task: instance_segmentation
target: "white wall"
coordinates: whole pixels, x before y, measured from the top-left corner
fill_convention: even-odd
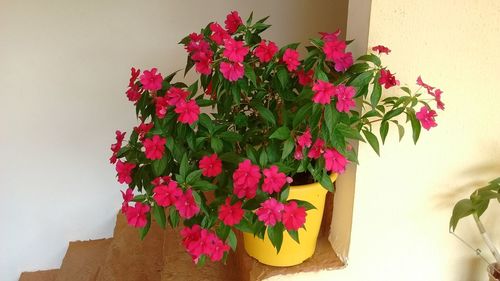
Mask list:
[[[0,111],[0,190],[3,198],[0,207],[0,281],[16,281],[21,271],[59,267],[69,241],[106,237],[111,235],[116,211],[120,207],[121,198],[113,167],[108,164],[109,146],[114,140],[115,129],[128,130],[135,124],[133,108],[124,95],[131,65],[144,69],[156,66],[165,73],[184,67],[185,55],[183,48],[177,44],[180,38],[214,20],[221,22],[230,10],[237,8],[245,18],[253,9],[256,17],[272,16],[270,22],[275,25],[267,35],[278,43],[302,41],[314,35],[316,31],[335,31],[338,27],[345,28],[347,0],[284,1],[193,1],[72,1],[0,0],[0,95],[3,107]]]

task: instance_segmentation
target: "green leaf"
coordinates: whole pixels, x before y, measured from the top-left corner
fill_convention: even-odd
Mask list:
[[[238,154],[234,152],[227,152],[220,155],[219,156],[219,157],[222,161],[234,164],[238,164],[243,161],[243,157],[242,157]]]
[[[314,104],[310,103],[303,106],[297,111],[293,120],[293,126],[294,128],[298,126],[297,125],[305,120],[305,116],[310,114],[313,105]]]
[[[175,208],[171,207],[169,211],[169,221],[172,227],[174,228],[178,226],[180,218],[179,219],[179,214],[177,210]]]
[[[374,81],[373,90],[370,97],[371,106],[376,107],[378,103],[380,100],[382,91],[380,83],[378,81],[379,74],[378,73]]]
[[[200,179],[202,174],[202,170],[195,170],[187,175],[186,179],[186,183],[190,184],[191,185],[195,182],[196,182]]]
[[[212,133],[214,127],[213,122],[209,116],[205,113],[203,113],[199,115],[199,124],[204,127],[210,132],[208,133]],[[169,139],[168,137],[167,140]]]
[[[399,140],[400,141],[401,141],[404,135],[405,131],[404,127],[402,125],[398,124],[396,124],[398,128]]]
[[[292,138],[288,138],[284,143],[283,150],[281,158],[282,160],[284,159],[293,151],[294,147],[294,142]]]
[[[294,199],[292,200],[288,200],[290,201],[294,201],[296,202],[298,206],[306,208],[306,210],[317,209],[315,206],[310,203],[306,201]]]
[[[255,85],[257,84],[256,80],[256,76],[255,72],[253,68],[247,64],[244,65],[245,72],[245,76]]]
[[[276,121],[274,116],[272,112],[267,108],[262,105],[258,104],[254,106],[260,114],[265,120],[274,125],[276,125]]]
[[[160,226],[161,228],[165,228],[166,220],[165,212],[164,208],[156,204],[152,207],[153,216],[155,220]]]
[[[356,129],[352,128],[347,125],[343,123],[338,123],[336,127],[335,126],[335,130],[343,136],[347,138],[354,139],[356,139],[364,142],[364,139]]]
[[[189,86],[187,90],[191,93],[189,96],[189,97],[193,97],[197,93],[198,89],[198,80],[193,83],[193,84]]]
[[[293,240],[300,244],[298,231],[294,230],[287,230],[288,233]]]
[[[405,109],[406,108],[396,108],[391,110],[385,114],[382,121],[387,121],[401,114]]]
[[[153,172],[155,176],[161,176],[164,172],[166,168],[168,163],[168,159],[166,154],[160,159],[155,160],[152,162],[152,166]]]
[[[185,152],[184,154],[181,161],[179,170],[179,174],[182,180],[185,181],[189,167],[187,156],[187,155]]]
[[[348,84],[356,87],[359,89],[366,85],[370,82],[373,77],[373,71],[371,70],[369,71],[363,72],[354,78],[354,79]]]
[[[243,138],[240,134],[233,132],[229,131],[225,131],[221,133],[218,136],[224,140],[231,142],[237,142],[242,140]]]
[[[287,201],[289,195],[290,187],[287,186],[287,187],[282,190],[280,194],[280,202],[286,202],[286,199]]]
[[[278,223],[274,226],[270,226],[267,228],[268,236],[272,244],[276,249],[278,254],[280,250],[282,245],[283,239],[283,234],[284,228],[282,224]]]
[[[367,54],[369,55],[364,55],[358,58],[358,60],[367,61],[374,63],[377,66],[381,66],[381,61],[379,57],[373,54]]]
[[[411,122],[411,123],[413,134],[412,133],[414,143],[416,144],[419,138],[421,130],[421,125],[419,121],[417,120],[414,112],[412,108],[411,110],[409,110],[408,116]]]
[[[368,130],[364,129],[363,132],[368,142],[377,154],[378,155],[380,156],[380,151],[379,142],[377,138],[373,133]]]
[[[262,150],[259,157],[259,164],[261,167],[265,167],[267,165],[268,161],[268,159],[267,154],[265,150]]]
[[[460,219],[468,216],[474,213],[474,208],[472,203],[470,199],[462,199],[455,205],[453,211],[449,226],[454,232],[456,228]]]
[[[287,69],[283,66],[279,66],[278,69],[277,76],[280,83],[283,89],[285,89],[288,83],[289,77],[289,75]]]
[[[287,126],[282,126],[277,129],[271,134],[269,138],[272,139],[284,140],[289,138],[290,136],[290,131]]]
[[[382,143],[385,143],[385,140],[388,134],[389,128],[389,123],[387,122],[382,122],[380,128],[380,133],[382,141]]]
[[[334,190],[334,187],[331,179],[329,175],[325,172],[322,176],[321,179],[320,184],[326,189],[331,192],[335,191]]]
[[[197,190],[204,191],[216,190],[218,187],[218,186],[207,181],[203,180],[198,180],[192,184],[192,187]]]
[[[219,153],[222,152],[223,148],[223,144],[221,140],[219,138],[213,137],[211,139],[211,147],[215,153]]]
[[[229,246],[230,246],[233,251],[235,251],[237,246],[237,238],[233,230],[231,229],[227,238],[227,242]]]
[[[147,223],[145,227],[139,228],[139,235],[141,240],[143,240],[147,234],[150,228],[151,224],[151,217],[150,213],[147,213]]]

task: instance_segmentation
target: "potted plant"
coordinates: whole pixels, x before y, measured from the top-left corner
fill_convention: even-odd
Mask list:
[[[471,194],[469,198],[463,199],[457,202],[453,209],[453,212],[449,224],[450,232],[454,234],[459,221],[465,217],[472,216],[481,235],[485,244],[491,252],[495,260],[494,263],[489,262],[481,255],[481,251],[477,248],[475,251],[482,259],[488,263],[488,273],[491,281],[496,281],[500,280],[500,255],[484,226],[480,219],[481,216],[487,209],[491,200],[500,203],[500,177],[492,181],[487,185],[477,189]],[[456,237],[461,241],[474,250],[475,249],[455,234]]]
[[[123,193],[123,211],[130,225],[139,228],[141,237],[145,236],[153,220],[162,227],[183,225],[181,231],[183,244],[196,263],[203,264],[207,258],[213,261],[225,259],[230,249],[235,249],[237,242],[235,230],[243,231],[245,248],[250,255],[267,264],[285,266],[301,263],[313,254],[323,211],[326,193],[334,191],[333,179],[351,162],[357,163],[356,151],[350,146],[351,141],[367,141],[378,154],[380,141],[384,142],[390,128],[397,128],[401,138],[404,133],[401,117],[411,124],[413,140],[417,142],[422,127],[428,130],[436,125],[431,102],[442,110],[441,92],[418,79],[419,91],[413,92],[407,87],[400,87],[397,78],[380,62],[380,54],[391,52],[384,46],[375,46],[372,53],[362,56],[354,63],[352,54],[345,49],[349,43],[339,39],[340,32],[321,33],[321,38],[311,39],[304,56],[297,51],[299,44],[295,43],[280,47],[260,35],[270,27],[265,18],[254,21],[251,14],[244,24],[237,12],[231,12],[226,18],[224,27],[214,21],[197,33],[192,33],[180,41],[188,53],[184,74],[194,68],[200,78],[190,85],[174,80],[175,73],[163,77],[156,68],[144,71],[133,68],[126,96],[134,103],[139,124],[131,133],[127,145],[122,145],[126,133],[116,132],[117,142],[111,146],[113,153],[110,161],[116,164],[118,181],[129,186]],[[382,95],[382,88],[401,90],[400,94]]]

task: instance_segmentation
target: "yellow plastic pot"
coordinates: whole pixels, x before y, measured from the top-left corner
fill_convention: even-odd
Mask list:
[[[327,190],[318,183],[306,184],[308,185],[291,186],[288,199],[295,199],[307,201],[314,205],[317,208],[308,211],[304,228],[298,230],[300,244],[291,238],[289,234],[285,231],[283,235],[283,241],[281,249],[278,254],[270,241],[266,232],[263,240],[250,233],[244,233],[244,246],[246,251],[250,256],[255,258],[260,262],[267,265],[282,267],[297,265],[303,262],[314,254],[323,215]],[[331,175],[332,182],[336,179],[337,175],[335,174]]]

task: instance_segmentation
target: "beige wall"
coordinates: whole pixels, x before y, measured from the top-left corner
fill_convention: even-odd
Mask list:
[[[132,106],[126,99],[124,93],[131,65],[142,69],[157,66],[163,72],[170,72],[185,66],[185,51],[176,43],[189,32],[197,31],[212,19],[221,22],[229,11],[236,9],[246,18],[253,9],[257,18],[271,15],[270,21],[275,27],[266,35],[280,44],[295,41],[303,41],[321,31],[334,31],[338,28],[345,29],[347,0],[282,1],[196,1],[192,0],[158,1],[128,1],[0,0],[0,95],[3,107],[0,111],[0,189],[2,196],[0,207],[0,279],[4,281],[17,280],[20,271],[58,267],[70,240],[98,238],[111,235],[115,213],[121,201],[113,167],[108,164],[109,146],[114,140],[114,129],[131,129],[135,123]]]

